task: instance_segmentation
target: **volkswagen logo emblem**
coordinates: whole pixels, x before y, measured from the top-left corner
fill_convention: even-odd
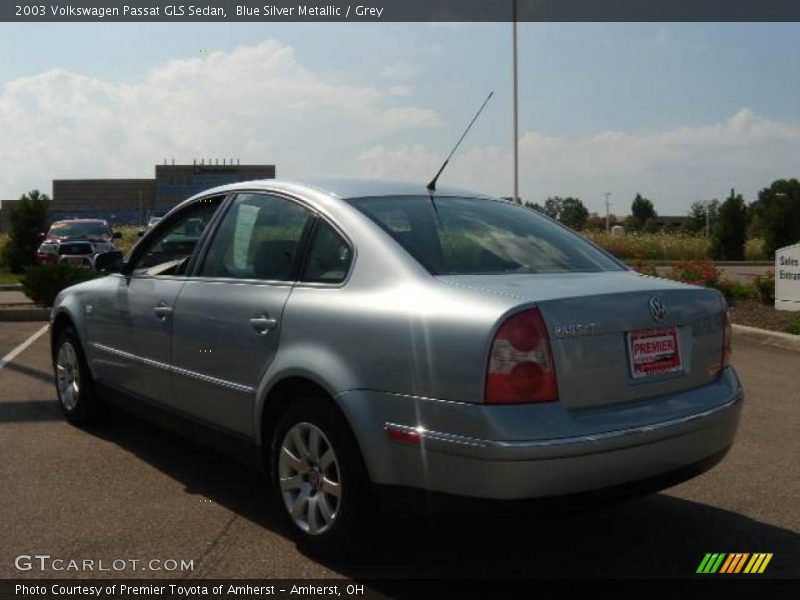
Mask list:
[[[649,306],[651,314],[655,322],[661,322],[665,320],[667,316],[667,309],[666,304],[663,299],[654,296],[649,299]]]

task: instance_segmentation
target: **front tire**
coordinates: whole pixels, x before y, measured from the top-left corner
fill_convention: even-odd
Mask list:
[[[53,354],[56,388],[60,406],[63,414],[70,423],[77,425],[84,425],[97,418],[98,410],[91,373],[75,331],[72,327],[68,327],[58,335]]]
[[[346,421],[339,411],[325,397],[294,400],[279,419],[272,444],[272,480],[279,506],[302,550],[313,555],[331,557],[341,556],[353,549],[366,525],[371,519],[373,506],[371,485],[356,441]]]

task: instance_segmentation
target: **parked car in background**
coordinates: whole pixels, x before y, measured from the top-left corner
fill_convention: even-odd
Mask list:
[[[146,226],[144,228],[137,231],[137,236],[141,237],[148,231],[154,227],[163,217],[163,214],[154,213],[149,216]]]
[[[99,254],[111,252],[116,250],[113,240],[122,237],[118,232],[112,233],[107,221],[99,219],[70,219],[53,222],[37,251],[36,263],[41,265],[59,262],[66,262],[82,266],[92,267],[94,263],[94,257]]]
[[[218,187],[178,205],[141,239],[115,274],[65,289],[53,305],[51,335],[58,398],[68,421],[80,424],[94,417],[101,398],[154,405],[253,448],[271,478],[279,506],[300,544],[318,553],[340,553],[372,514],[376,489],[392,496],[408,488],[485,499],[543,498],[627,487],[652,491],[692,477],[718,463],[734,441],[744,394],[730,362],[731,331],[727,305],[716,290],[640,275],[557,222],[512,202],[451,189],[427,190],[423,185],[348,181],[304,185],[270,180]]]

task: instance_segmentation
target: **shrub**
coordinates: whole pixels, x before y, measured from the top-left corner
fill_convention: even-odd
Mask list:
[[[99,275],[93,270],[62,263],[31,267],[27,270],[22,280],[23,292],[37,304],[45,306],[52,306],[56,296],[62,290],[73,285],[95,278]]]
[[[41,234],[47,229],[49,206],[49,198],[44,194],[40,194],[38,190],[33,190],[27,194],[23,195],[11,210],[9,215],[10,227],[9,241],[3,249],[4,261],[13,273],[22,273],[27,266],[34,264],[36,251],[41,241]]]
[[[5,234],[0,234],[0,268],[3,268],[7,266],[5,260],[5,248],[8,242],[8,236]]]
[[[757,276],[754,282],[757,292],[759,300],[764,304],[770,305],[774,305],[775,299],[775,276],[774,271],[768,271],[765,275]]]
[[[792,322],[786,327],[785,332],[791,334],[796,335],[800,335],[800,319]]]
[[[759,293],[757,288],[754,283],[744,283],[736,281],[726,280],[721,280],[719,289],[724,293],[727,298],[740,299],[755,299],[759,297]]]
[[[764,240],[759,238],[749,239],[745,245],[745,260],[751,261],[772,260],[766,253],[764,249]]]
[[[709,259],[705,258],[697,260],[678,261],[667,273],[667,277],[681,282],[709,287],[719,288],[720,284],[720,272]]]
[[[653,264],[645,263],[642,258],[638,258],[633,265],[634,270],[641,274],[654,277],[658,277],[658,273],[656,268]]]

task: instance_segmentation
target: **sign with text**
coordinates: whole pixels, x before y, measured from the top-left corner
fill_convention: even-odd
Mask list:
[[[778,249],[775,256],[775,306],[776,310],[795,311],[800,311],[800,243],[794,245]]]

